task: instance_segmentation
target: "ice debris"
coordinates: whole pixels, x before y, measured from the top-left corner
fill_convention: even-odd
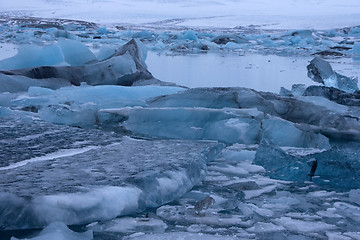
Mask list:
[[[342,75],[334,71],[331,66],[328,62],[316,56],[310,63],[307,67],[308,71],[308,77],[314,81],[326,85],[324,86],[337,88],[346,92],[352,93],[360,89],[358,87],[358,82],[357,78],[350,78]]]

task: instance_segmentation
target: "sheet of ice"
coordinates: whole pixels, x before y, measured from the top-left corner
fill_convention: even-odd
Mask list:
[[[260,196],[260,195],[273,192],[276,188],[276,185],[269,185],[271,186],[267,186],[260,189],[252,190],[246,190],[244,191],[245,195],[245,199],[251,199]]]
[[[23,166],[2,171],[0,189],[0,223],[6,229],[23,229],[45,226],[54,221],[61,221],[68,225],[81,224],[112,219],[121,215],[125,215],[142,211],[147,207],[156,207],[178,198],[188,191],[205,176],[206,162],[211,160],[221,150],[221,146],[216,143],[207,142],[157,141],[136,140],[126,137],[118,143],[91,150],[71,156],[65,156],[46,161],[34,161]]]
[[[276,225],[272,223],[259,222],[255,224],[254,225],[254,226],[250,228],[247,229],[247,231],[255,233],[263,233],[274,232],[285,231],[285,228],[281,226]]]
[[[25,160],[18,162],[15,163],[5,167],[0,167],[0,171],[9,170],[20,167],[24,166],[27,164],[39,161],[47,161],[59,158],[65,157],[72,156],[83,153],[89,151],[93,149],[97,149],[99,147],[95,146],[90,146],[85,148],[77,149],[65,149],[67,150],[62,149],[58,151],[41,157],[37,157]]]
[[[294,219],[287,217],[282,217],[275,219],[272,221],[278,225],[282,226],[288,230],[293,232],[306,234],[318,232],[321,232],[329,230],[333,230],[337,228],[335,225],[325,223],[321,222],[305,221]]]
[[[108,221],[104,223],[97,223],[92,226],[87,227],[95,232],[109,232],[132,233],[140,232],[157,233],[163,233],[168,227],[166,223],[160,219],[149,217],[120,217],[122,218],[117,218],[113,220]]]
[[[186,209],[185,206],[175,206],[165,205],[157,208],[156,214],[163,219],[170,221],[175,221],[181,223],[203,224],[221,227],[228,227],[236,225],[243,227],[250,227],[253,223],[250,221],[245,221],[242,215],[228,215],[220,216],[212,214],[211,211],[213,209],[209,209],[205,212],[198,214],[196,212],[193,208]]]
[[[205,234],[199,233],[179,232],[171,232],[173,233],[157,234],[146,234],[138,236],[136,236],[130,239],[141,240],[166,240],[170,239],[177,240],[191,240],[195,239],[200,240],[232,240],[239,239],[238,237],[234,236],[235,237],[228,236],[224,236]]]
[[[64,223],[60,222],[53,222],[46,227],[40,232],[38,236],[31,238],[25,238],[28,240],[50,240],[48,239],[55,240],[92,240],[93,238],[93,234],[91,230],[81,233],[75,232],[69,229]],[[18,240],[18,238],[12,237],[11,240]]]

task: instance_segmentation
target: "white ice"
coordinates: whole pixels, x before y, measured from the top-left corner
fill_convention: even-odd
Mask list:
[[[178,232],[170,232],[172,233],[158,234],[146,234],[134,237],[129,239],[140,240],[166,240],[170,239],[175,240],[195,240],[193,239],[200,240],[232,240],[239,239],[238,237],[234,236],[233,237],[229,236],[212,235],[208,234],[198,233]]]

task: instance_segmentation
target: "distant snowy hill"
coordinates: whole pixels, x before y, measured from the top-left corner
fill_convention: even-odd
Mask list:
[[[300,28],[315,29],[325,29],[358,25],[360,17],[360,2],[356,0],[281,0],[271,1],[261,0],[257,1],[243,0],[197,0],[193,1],[165,0],[34,0],[30,1],[22,0],[0,1],[0,14],[21,15],[29,15],[37,17],[43,17],[66,18],[91,21],[105,24],[118,23],[126,23],[139,24],[156,22],[162,25],[168,25],[206,27],[230,27],[256,25],[260,28],[275,29],[296,29]]]

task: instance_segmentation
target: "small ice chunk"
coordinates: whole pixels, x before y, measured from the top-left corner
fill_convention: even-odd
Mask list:
[[[326,236],[328,237],[328,240],[352,240],[352,238],[350,237],[344,236],[343,234],[335,232],[326,232]]]
[[[107,33],[107,29],[104,27],[100,27],[96,29],[96,32],[100,34],[106,34]]]
[[[323,190],[320,191],[310,192],[308,195],[313,198],[316,197],[320,197],[325,198],[333,196],[336,193],[333,191],[330,192]]]
[[[304,84],[293,84],[292,87],[291,94],[292,92],[293,96],[302,96],[306,89],[306,85]]]
[[[248,190],[244,191],[245,195],[245,199],[249,199],[257,197],[263,194],[272,192],[276,189],[276,185],[269,185],[271,186],[267,186],[260,189],[254,190]]]
[[[360,207],[352,205],[347,203],[341,202],[337,202],[333,204],[336,209],[338,214],[345,216],[353,220],[354,221],[359,223],[360,221]]]
[[[197,39],[197,32],[196,32],[192,30],[189,30],[182,32],[181,35],[178,36],[182,39],[185,39],[193,41],[197,41],[198,37]]]
[[[281,217],[273,220],[275,223],[284,227],[289,231],[306,234],[307,233],[321,232],[323,231],[332,230],[338,228],[334,225],[328,224],[323,222],[305,221],[293,219],[288,217]]]
[[[286,213],[285,216],[288,217],[296,219],[304,220],[308,221],[317,220],[322,220],[322,217],[321,217],[317,215],[313,215],[307,214],[303,212],[289,212],[291,213]]]
[[[255,190],[260,189],[259,185],[254,181],[243,181],[239,182],[233,183],[225,187],[233,189],[240,191],[249,190]]]
[[[90,228],[95,232],[99,231],[102,232],[116,232],[127,233],[142,232],[163,233],[167,229],[168,225],[160,219],[149,217],[142,217],[144,218],[139,217],[133,218],[135,217],[121,217],[123,218],[118,218]]]
[[[225,165],[223,166],[209,166],[208,169],[209,171],[213,171],[220,172],[226,174],[238,176],[242,176],[247,175],[250,173],[244,169],[240,167],[229,165]]]
[[[360,205],[360,189],[352,189],[349,193],[349,201],[356,203]]]
[[[353,53],[354,57],[360,57],[360,42],[355,42],[353,48]]]
[[[272,223],[258,222],[254,225],[254,226],[247,229],[247,231],[254,233],[267,233],[274,232],[285,231],[285,228],[281,226],[276,225]]]
[[[25,238],[28,240],[50,240],[48,239],[55,240],[89,240],[93,239],[93,232],[90,230],[87,231],[82,233],[75,232],[69,229],[64,223],[60,222],[53,222],[42,230],[39,234],[39,235],[33,238]],[[13,237],[12,236],[11,240],[18,240],[17,238]]]

